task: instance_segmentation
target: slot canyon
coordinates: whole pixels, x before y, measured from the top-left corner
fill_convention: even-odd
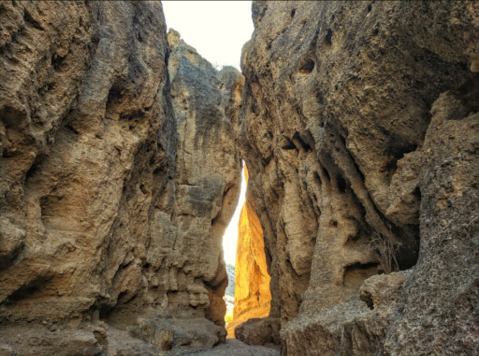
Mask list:
[[[0,356],[146,356],[171,355],[354,356],[479,355],[479,2],[471,1],[252,1],[253,34],[242,50],[241,71],[229,66],[217,69],[175,30],[167,30],[161,1],[8,1],[0,1]],[[246,200],[240,215],[233,320],[226,326],[224,297],[228,282],[222,244],[223,234],[236,209],[242,178],[247,180]]]

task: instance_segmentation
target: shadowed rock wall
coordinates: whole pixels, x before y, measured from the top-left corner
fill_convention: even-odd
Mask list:
[[[477,139],[479,32],[477,2],[363,2],[255,1],[253,5],[254,36],[243,48],[242,67],[245,78],[244,117],[241,128],[245,158],[250,174],[249,193],[255,197],[256,211],[263,228],[267,259],[270,263],[272,302],[270,316],[281,318],[283,353],[289,355],[359,355],[386,354],[395,355],[469,355],[475,346],[477,309],[472,300],[476,292],[477,260],[473,251],[477,249],[478,178]]]
[[[217,72],[193,51],[180,44],[171,55],[169,79],[167,67],[169,52],[161,2],[87,2],[73,1],[29,2],[5,1],[0,3],[0,178],[0,353],[28,355],[152,355],[175,346],[212,346],[225,338],[223,293],[227,282],[221,248],[221,235],[232,214],[239,188],[240,161],[229,134],[231,125],[225,117]]]
[[[169,303],[179,307],[202,316],[205,310],[208,318],[223,327],[226,308],[223,298],[228,281],[223,257],[222,236],[235,210],[239,195],[241,163],[235,144],[234,133],[231,122],[226,118],[222,102],[221,83],[213,66],[199,55],[194,48],[184,43],[177,32],[171,30],[168,36],[172,52],[169,62],[169,70],[171,78],[171,92],[177,121],[179,138],[177,149],[177,168],[175,177],[176,189],[173,223],[177,231],[174,253],[169,256],[172,267],[178,274],[178,289],[169,292]]]

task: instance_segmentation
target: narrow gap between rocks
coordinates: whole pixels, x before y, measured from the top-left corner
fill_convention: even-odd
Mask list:
[[[225,316],[226,328],[228,332],[228,338],[235,338],[235,327],[253,318],[263,318],[269,316],[271,299],[269,270],[267,265],[264,247],[264,239],[261,224],[254,208],[254,200],[253,195],[247,192],[248,172],[246,165],[243,161],[242,182],[240,196],[237,208],[223,238],[224,253],[229,282],[224,298],[227,305],[227,311]]]
[[[237,205],[234,214],[229,223],[223,236],[223,247],[224,257],[228,279],[228,284],[224,298],[227,310],[226,309],[225,321],[228,325],[233,319],[233,311],[235,304],[235,271],[237,252],[238,235],[239,233],[238,228],[240,221],[241,212],[245,202],[246,188],[247,183],[245,179],[244,180],[245,164],[243,160],[243,168],[241,174],[241,187]]]

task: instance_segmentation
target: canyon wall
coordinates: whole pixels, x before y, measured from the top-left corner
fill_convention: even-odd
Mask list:
[[[158,355],[159,350],[183,346],[212,346],[225,338],[223,293],[227,282],[221,247],[221,235],[232,214],[238,196],[241,163],[231,135],[231,125],[224,115],[229,96],[221,92],[217,71],[173,33],[172,54],[168,44],[161,2],[89,2],[75,1],[29,2],[5,1],[0,3],[0,177],[0,354],[6,355]]]
[[[374,2],[254,1],[253,6],[254,35],[243,49],[242,60],[245,88],[241,125],[242,153],[249,170],[249,192],[255,199],[255,208],[263,229],[266,255],[270,265],[272,298],[270,316],[281,320],[283,355],[471,355],[479,334],[477,319],[478,178],[479,42],[479,5],[475,2]]]
[[[242,48],[243,75],[230,66],[218,72],[174,31],[167,33],[160,2],[2,1],[0,7],[0,355],[155,355],[172,348],[211,347],[225,339],[223,294],[227,283],[220,238],[232,215],[239,191],[241,157],[250,171],[243,221],[242,255],[238,259],[238,319],[258,310],[269,317],[250,320],[237,328],[237,337],[249,343],[282,343],[283,355],[470,355],[476,352],[479,330],[477,304],[479,182],[479,5],[472,1],[374,2],[254,1],[253,6],[254,37]]]
[[[228,93],[221,92],[222,84],[214,67],[199,55],[194,48],[184,43],[177,32],[170,30],[168,37],[172,51],[169,61],[169,69],[174,110],[177,120],[179,140],[177,148],[176,173],[174,178],[176,189],[173,223],[177,232],[174,253],[171,261],[170,274],[173,267],[178,274],[178,293],[169,293],[170,304],[178,304],[201,316],[206,310],[206,317],[223,327],[226,308],[223,298],[228,282],[223,256],[222,243],[223,234],[234,212],[238,199],[240,184],[241,161],[235,144],[234,133],[231,122],[226,118],[223,102],[228,101]],[[192,294],[199,299],[192,303]]]

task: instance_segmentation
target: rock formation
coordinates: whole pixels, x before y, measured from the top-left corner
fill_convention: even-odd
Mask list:
[[[239,190],[241,158],[247,162],[249,177],[237,278],[237,318],[270,315],[252,319],[237,327],[237,337],[251,344],[281,343],[283,355],[469,355],[477,353],[479,330],[477,302],[479,229],[479,4],[473,1],[433,1],[411,2],[383,1],[254,1],[253,6],[254,37],[243,47],[242,74],[230,66],[218,72],[173,30],[167,35],[160,1],[58,1],[24,2],[0,1],[0,355],[156,355],[175,347],[180,354],[196,347],[212,347],[225,339],[223,294],[227,284],[220,237],[233,213]],[[274,355],[274,350],[254,346],[250,351]],[[249,349],[238,346],[240,355]]]
[[[177,229],[174,256],[170,255],[171,260],[170,275],[173,267],[178,275],[178,288],[174,293],[169,292],[169,302],[202,316],[205,308],[207,318],[224,327],[225,304],[223,298],[228,283],[222,249],[222,236],[234,212],[239,195],[241,163],[234,139],[234,133],[231,122],[226,118],[222,104],[221,83],[217,77],[217,72],[210,63],[197,54],[196,50],[182,41],[176,31],[170,31],[168,37],[172,51],[169,61],[169,71],[171,78],[171,93],[178,126],[177,167],[175,178],[176,198],[172,223]]]
[[[245,78],[244,118],[242,122],[243,155],[250,172],[249,193],[255,197],[256,211],[263,227],[267,259],[270,263],[272,299],[270,317],[281,318],[283,355],[469,355],[475,347],[478,333],[477,310],[473,301],[477,292],[478,188],[477,134],[479,41],[478,6],[477,2],[295,2],[255,1],[253,5],[254,36],[243,48],[242,67]]]
[[[212,346],[225,338],[223,293],[227,282],[221,248],[221,236],[233,212],[239,189],[240,161],[222,104],[229,99],[221,93],[217,72],[191,48],[172,35],[174,51],[170,54],[161,2],[28,2],[8,1],[0,4],[1,41],[0,64],[0,153],[0,354],[5,355],[157,355],[159,350],[182,346]]]
[[[264,240],[261,225],[254,208],[254,197],[249,193],[241,210],[238,231],[238,239],[236,256],[235,293],[235,305],[233,315],[233,321],[227,326],[228,336],[235,337],[235,331],[236,326],[253,318],[260,318],[267,317],[270,311],[271,295],[269,286],[271,277],[270,277],[264,249]],[[246,167],[244,167],[244,172],[246,183],[248,180],[248,172]],[[242,339],[238,334],[235,338]]]

